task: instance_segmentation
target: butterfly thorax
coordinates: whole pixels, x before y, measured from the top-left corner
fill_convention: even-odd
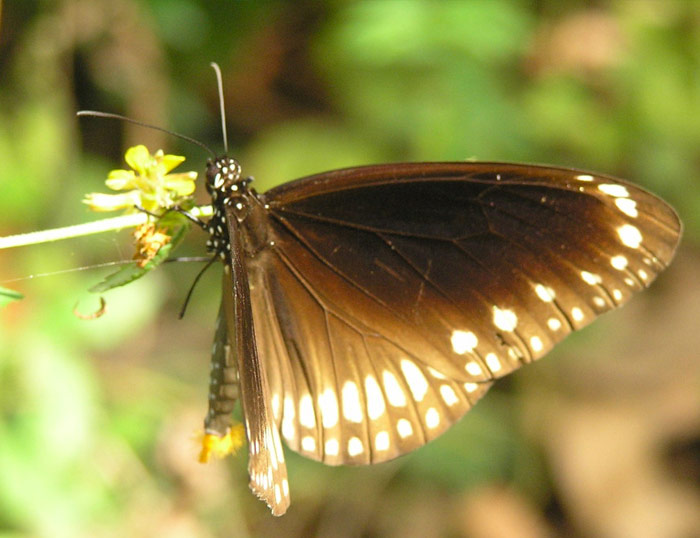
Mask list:
[[[212,198],[213,214],[207,224],[206,229],[210,236],[206,246],[209,251],[218,253],[224,261],[228,262],[231,248],[227,218],[235,218],[238,222],[243,224],[243,236],[246,250],[255,251],[260,249],[252,245],[264,243],[264,238],[258,238],[254,230],[262,228],[254,225],[258,220],[261,207],[256,194],[249,186],[254,178],[241,176],[241,166],[235,159],[227,157],[221,157],[207,163],[206,179],[206,188]]]

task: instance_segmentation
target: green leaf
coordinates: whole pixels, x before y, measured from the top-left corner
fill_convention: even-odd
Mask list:
[[[138,266],[136,262],[130,264],[123,267],[118,271],[109,275],[101,282],[89,289],[90,292],[97,293],[102,293],[114,288],[123,286],[140,278],[162,263],[167,257],[173,245],[169,243],[163,246],[154,257],[143,267]]]
[[[8,304],[13,301],[20,300],[25,297],[20,293],[10,289],[2,287],[0,287],[0,308]]]

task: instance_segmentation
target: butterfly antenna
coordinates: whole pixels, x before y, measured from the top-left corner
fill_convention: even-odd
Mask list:
[[[122,115],[111,113],[97,111],[81,110],[76,113],[77,116],[82,117],[94,117],[120,120],[140,126],[163,132],[194,144],[200,147],[209,153],[213,159],[215,158],[215,154],[211,149],[201,142],[195,139],[170,130],[136,120]]]
[[[211,62],[210,65],[214,70],[216,75],[219,96],[220,112],[222,127],[223,138],[225,153],[228,153],[227,134],[225,112],[223,89],[222,77],[220,68],[218,64],[214,62]]]
[[[204,267],[200,271],[195,278],[188,292],[186,297],[182,308],[179,314],[178,319],[182,319],[184,316],[191,297],[196,286],[198,282],[203,275],[206,271],[213,263],[218,257],[218,252],[212,256]]]

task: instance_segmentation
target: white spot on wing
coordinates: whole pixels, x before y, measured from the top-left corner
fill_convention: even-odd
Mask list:
[[[441,385],[439,390],[442,397],[445,402],[448,406],[452,406],[458,402],[458,398],[451,386],[447,385]]]
[[[523,356],[522,353],[519,348],[513,346],[509,346],[507,351],[508,355],[512,360],[516,361],[520,360]]]
[[[339,452],[339,444],[337,439],[328,439],[325,443],[325,454],[332,456],[337,456]]]
[[[634,226],[629,224],[625,224],[617,228],[617,232],[623,244],[628,247],[634,249],[639,248],[642,241],[642,237],[641,233],[638,228]]]
[[[625,256],[621,255],[617,255],[612,257],[610,261],[613,268],[620,271],[626,268],[628,264],[628,260]]]
[[[272,406],[273,414],[276,420],[279,420],[280,416],[280,398],[279,394],[275,394],[272,396],[272,400],[271,402]]]
[[[398,420],[396,425],[399,436],[403,439],[413,434],[413,430],[412,425],[407,419],[402,418]]]
[[[575,177],[576,180],[587,182],[592,182],[594,179],[592,175],[584,174],[580,174]]]
[[[600,276],[596,274],[591,273],[587,271],[581,271],[581,277],[587,284],[591,285],[595,285],[600,284],[602,280]]]
[[[541,284],[537,284],[535,287],[535,291],[539,298],[544,302],[550,302],[554,300],[555,294],[553,290],[549,287],[545,286]]]
[[[482,374],[482,370],[481,366],[477,363],[473,361],[468,361],[465,365],[466,372],[473,376],[479,376]]]
[[[488,353],[485,357],[485,361],[487,366],[491,372],[495,373],[501,370],[501,365],[500,361],[495,353]]]
[[[385,391],[389,404],[395,407],[404,407],[407,402],[404,392],[393,373],[385,369],[382,375],[382,379]]]
[[[612,292],[613,297],[616,301],[620,301],[621,300],[623,296],[621,291],[618,289],[614,289]]]
[[[538,336],[532,336],[530,339],[530,345],[533,351],[537,353],[538,352],[542,351],[543,347],[543,343],[540,337]]]
[[[597,186],[599,190],[604,193],[617,198],[629,198],[629,193],[626,187],[622,185],[616,184],[601,184]]]
[[[390,443],[390,439],[389,435],[387,431],[379,431],[375,437],[375,448],[379,451],[384,451],[389,449]]]
[[[310,436],[304,436],[301,441],[301,446],[304,451],[309,452],[314,452],[316,448],[316,443],[314,438]]]
[[[353,457],[362,454],[364,450],[363,442],[357,437],[352,437],[348,442],[348,454]]]
[[[548,326],[552,331],[556,331],[560,329],[562,325],[560,320],[556,318],[549,318],[547,322]]]
[[[478,386],[478,384],[469,382],[464,384],[465,391],[468,393],[471,393],[477,390]]]
[[[512,310],[506,309],[501,309],[495,305],[493,308],[493,321],[498,329],[508,332],[514,331],[517,326],[517,315]]]
[[[361,423],[363,418],[363,414],[359,396],[359,391],[357,385],[354,381],[346,381],[343,386],[342,391],[342,412],[345,419],[354,423]]]
[[[275,448],[275,452],[277,456],[278,463],[284,463],[284,453],[279,435],[276,431],[272,432],[273,439],[273,443]]]
[[[634,218],[638,217],[638,212],[635,201],[628,198],[616,198],[615,203],[619,210],[630,217]]]
[[[293,400],[289,395],[284,398],[284,416],[282,424],[282,435],[289,441],[293,441],[295,438],[295,433],[296,431],[294,423],[295,415],[295,408]]]
[[[380,388],[376,380],[373,376],[369,375],[365,379],[365,390],[366,394],[368,415],[370,419],[375,420],[381,416],[385,411],[385,405],[383,396]]]
[[[295,430],[293,421],[285,418],[282,423],[282,435],[290,442],[294,440],[295,436]]]
[[[318,403],[321,413],[321,417],[324,428],[333,428],[338,422],[338,404],[335,392],[333,389],[327,387],[319,397]]]
[[[473,332],[469,331],[456,330],[452,332],[451,341],[454,352],[460,355],[470,352],[477,346],[478,340],[476,336]]]
[[[299,407],[299,421],[301,425],[310,428],[315,428],[315,417],[312,400],[310,394],[305,394],[300,398]]]
[[[413,397],[416,402],[421,402],[428,390],[428,383],[421,371],[413,362],[407,359],[402,359],[400,366]]]
[[[274,488],[275,500],[275,501],[278,505],[281,501],[281,490],[279,484],[276,484]]]
[[[426,412],[425,417],[425,421],[428,428],[433,429],[439,425],[440,421],[440,415],[438,411],[434,407],[430,407]]]
[[[574,320],[578,322],[579,321],[583,320],[584,316],[583,311],[578,307],[573,307],[571,311],[572,316]]]

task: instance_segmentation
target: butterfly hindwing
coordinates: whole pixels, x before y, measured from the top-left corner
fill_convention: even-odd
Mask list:
[[[259,352],[270,381],[270,407],[288,445],[299,453],[329,463],[374,463],[395,457],[430,441],[465,413],[494,380],[545,354],[567,334],[590,323],[598,315],[624,303],[634,292],[646,287],[671,260],[681,229],[674,211],[652,194],[616,179],[559,168],[487,163],[421,163],[401,165],[382,165],[331,172],[289,183],[266,193],[268,247],[247,258]]]
[[[381,334],[348,313],[338,310],[315,290],[292,262],[273,253],[268,253],[249,265],[253,295],[253,310],[261,358],[269,375],[272,406],[283,436],[289,447],[304,455],[328,464],[368,464],[388,460],[410,451],[435,438],[463,415],[489,387],[490,383],[463,382],[450,379],[439,371],[422,363],[412,351]],[[321,265],[310,269],[316,277],[333,280],[338,277]]]

